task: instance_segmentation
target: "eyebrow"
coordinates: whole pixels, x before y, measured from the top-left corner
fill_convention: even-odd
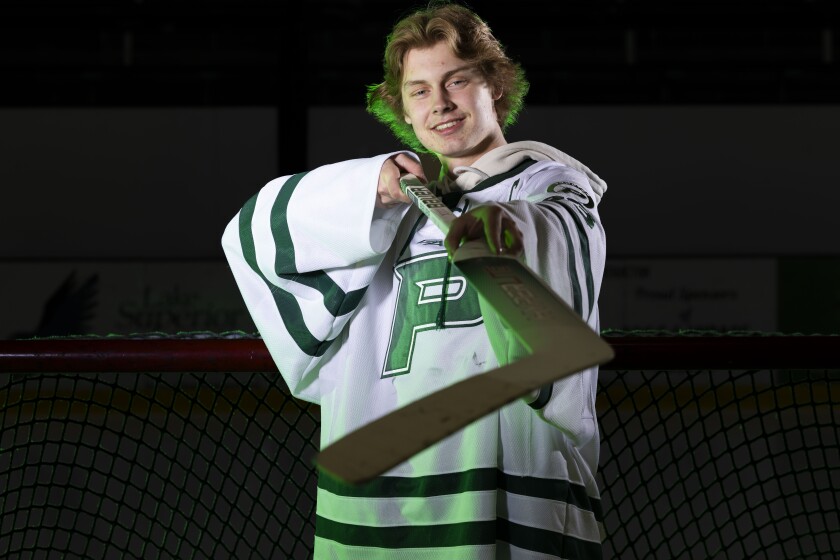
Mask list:
[[[472,65],[465,65],[452,70],[446,72],[443,76],[443,81],[447,80],[451,76],[460,72],[468,71],[473,72],[475,71],[475,67]],[[421,85],[429,82],[426,80],[413,80],[404,83],[402,87],[403,89],[417,85]]]

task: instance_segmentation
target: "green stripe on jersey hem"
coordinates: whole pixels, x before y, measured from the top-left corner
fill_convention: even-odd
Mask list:
[[[505,541],[518,548],[525,549],[568,560],[602,560],[602,548],[600,543],[593,542],[543,529],[520,525],[500,518],[498,525],[498,540]]]
[[[346,484],[333,477],[323,475],[319,476],[318,485],[320,489],[340,496],[366,498],[430,497],[443,495],[494,490],[502,490],[510,493],[542,499],[562,502],[593,513],[597,521],[603,522],[603,514],[600,499],[589,496],[584,486],[564,480],[517,476],[505,473],[497,468],[491,467],[460,472],[414,477],[378,477],[369,482],[356,485]]]
[[[520,549],[528,550],[567,560],[577,559],[586,560],[600,559],[602,554],[601,543],[587,541],[547,530],[520,525],[501,518],[493,520],[434,525],[405,525],[382,527],[339,523],[316,515],[316,537],[350,547],[368,547],[382,549],[438,549],[441,558],[447,558],[447,551],[458,547],[496,545],[498,540]]]
[[[421,526],[411,525],[380,527],[347,524],[336,522],[316,515],[316,536],[346,545],[396,549],[405,548],[442,548],[469,545],[482,545],[493,544],[496,540],[496,520]],[[443,549],[440,554],[446,554]]]
[[[440,549],[434,548],[393,549],[346,545],[316,536],[315,541],[315,559],[325,558],[347,560],[356,559],[373,560],[497,560],[498,543],[487,545],[472,545],[456,547],[450,547],[445,550],[446,556],[442,559]],[[506,550],[511,546],[506,543],[502,543]]]

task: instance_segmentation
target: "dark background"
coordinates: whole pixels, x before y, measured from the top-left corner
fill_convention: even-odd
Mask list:
[[[218,0],[8,1],[3,2],[0,23],[0,54],[4,85],[0,92],[2,106],[278,106],[284,126],[306,129],[306,107],[321,105],[357,105],[363,97],[363,85],[381,81],[381,58],[385,37],[396,20],[419,3],[369,0],[290,2],[275,0]],[[835,1],[702,1],[567,1],[519,0],[515,2],[473,2],[469,4],[489,23],[512,57],[524,65],[532,86],[527,102],[534,105],[603,104],[837,104],[840,78],[837,68],[837,25],[840,8]],[[279,171],[298,170],[306,164],[305,143],[281,140]]]
[[[225,267],[218,242],[223,227],[245,200],[272,177],[301,171],[322,158],[327,147],[343,158],[371,138],[371,145],[390,141],[386,131],[365,117],[356,141],[352,109],[361,113],[366,85],[380,81],[384,39],[395,21],[422,3],[371,1],[293,2],[246,0],[80,2],[82,1],[4,1],[0,7],[0,119],[8,129],[0,132],[7,216],[0,228],[0,260],[4,313],[0,335],[251,328]],[[470,3],[524,69],[531,84],[519,130],[534,130],[556,115],[583,129],[589,121],[610,129],[609,135],[568,134],[562,147],[604,175],[611,189],[600,209],[608,232],[609,267],[601,304],[606,327],[692,327],[840,331],[840,276],[832,215],[840,201],[832,148],[840,131],[838,52],[838,3],[823,1],[523,1]],[[628,177],[632,149],[656,138],[658,129],[674,136],[657,140],[679,153],[676,141],[692,140],[698,165],[656,160],[657,150]],[[221,121],[218,130],[238,132],[217,141],[189,146],[190,138],[212,137],[195,127]],[[739,129],[716,128],[731,116]],[[126,146],[109,146],[105,129]],[[684,307],[657,311],[664,300]],[[710,201],[737,197],[728,208]],[[221,311],[207,300],[231,302]],[[698,285],[709,288],[697,304]]]
[[[2,0],[0,15],[0,338],[96,333],[252,329],[218,245],[222,229],[245,199],[272,177],[304,170],[313,161],[390,142],[360,111],[366,85],[379,81],[385,34],[412,3],[399,1],[115,0],[105,2]],[[600,208],[608,235],[608,261],[600,305],[604,328],[708,328],[840,333],[840,252],[836,248],[840,177],[835,169],[840,131],[839,1],[618,1],[509,0],[471,3],[526,71],[532,86],[520,125],[530,131],[565,126],[563,148],[593,166],[611,185]],[[163,550],[162,542],[194,543],[196,525],[179,515],[188,510],[211,521],[202,535],[242,543],[280,518],[253,507],[253,489],[235,493],[244,505],[213,497],[214,512],[204,508],[220,480],[252,480],[239,471],[255,457],[273,467],[258,492],[300,495],[299,512],[311,503],[299,489],[313,480],[287,455],[316,437],[312,417],[287,429],[282,424],[297,408],[261,400],[274,378],[184,376],[183,380],[103,374],[90,383],[63,376],[57,394],[89,397],[115,407],[107,416],[71,399],[70,423],[53,403],[48,439],[24,416],[34,401],[24,396],[16,430],[7,430],[8,510],[35,504],[26,523],[3,523],[6,540],[41,529],[38,539],[62,547],[49,515],[61,504],[60,526],[99,536],[80,548],[90,554],[106,542],[143,538],[132,550]],[[605,508],[643,531],[641,538],[624,531],[611,533],[607,546],[643,557],[650,547],[694,538],[695,550],[730,550],[734,556],[760,554],[765,539],[800,537],[766,549],[770,557],[828,550],[831,510],[837,437],[825,384],[814,383],[794,397],[784,378],[763,371],[732,377],[671,371],[644,377],[644,391],[634,391],[639,378],[621,375],[615,407],[600,417],[604,438],[602,472],[614,505],[639,488],[638,508]],[[215,399],[208,407],[175,402],[171,415],[145,405],[149,386],[164,401],[177,391]],[[254,417],[273,437],[242,428],[248,403],[258,403],[271,418]],[[124,422],[118,396],[139,393],[129,406],[144,422]],[[110,469],[116,447],[134,467]],[[148,449],[158,450],[152,474],[144,468]],[[57,483],[47,499],[36,499],[47,480]],[[655,394],[663,397],[642,414],[636,408]],[[697,151],[695,159],[680,156],[682,143]],[[112,489],[127,497],[117,512]],[[195,470],[183,475],[184,455]],[[691,475],[677,485],[676,472]]]

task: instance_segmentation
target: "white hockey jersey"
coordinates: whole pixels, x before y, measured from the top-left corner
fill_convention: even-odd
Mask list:
[[[422,396],[516,358],[522,351],[493,312],[483,312],[480,300],[445,254],[442,233],[413,207],[375,208],[376,190],[384,155],[326,166],[271,181],[243,207],[224,232],[223,247],[247,307],[293,395],[321,406],[321,446],[325,446],[347,433]],[[596,479],[599,440],[595,411],[596,368],[563,379],[528,399],[517,401],[474,423],[367,484],[352,487],[321,475],[318,488],[315,557],[376,560],[601,558],[602,516]],[[581,163],[543,143],[517,142],[494,149],[470,167],[456,168],[457,180],[439,183],[445,201],[457,215],[489,201],[504,205],[524,234],[524,259],[597,331],[599,326],[597,300],[604,268],[605,238],[596,207],[607,185]]]

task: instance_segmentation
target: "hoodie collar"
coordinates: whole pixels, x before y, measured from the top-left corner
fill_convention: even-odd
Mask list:
[[[594,192],[599,200],[608,188],[606,182],[579,161],[549,145],[533,141],[521,141],[507,144],[496,148],[485,154],[470,166],[461,166],[453,168],[454,180],[445,175],[438,183],[444,193],[454,190],[468,191],[474,189],[479,183],[492,176],[507,172],[527,160],[542,161],[553,161],[566,165],[583,173],[587,176]]]

